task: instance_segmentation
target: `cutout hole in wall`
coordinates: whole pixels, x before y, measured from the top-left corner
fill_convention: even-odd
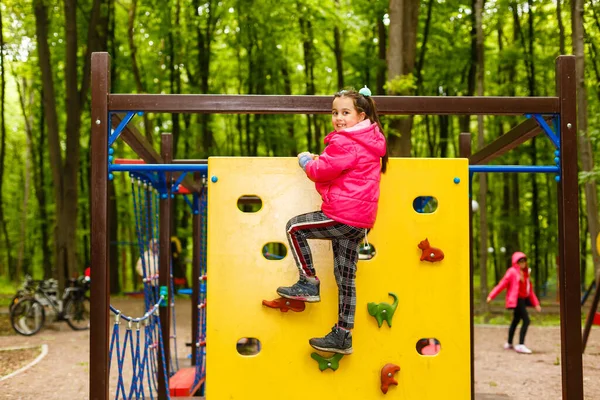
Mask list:
[[[416,342],[416,348],[417,352],[421,355],[428,356],[435,356],[440,352],[441,348],[441,344],[439,340],[435,338],[423,338]]]
[[[262,201],[260,197],[256,195],[244,195],[239,197],[237,203],[238,209],[243,212],[248,213],[254,213],[258,211],[262,208]]]
[[[237,341],[236,345],[236,349],[239,354],[243,356],[253,356],[258,354],[261,350],[261,345],[260,341],[256,338],[248,337],[243,337]]]
[[[376,254],[376,250],[374,245],[372,243],[366,244],[364,242],[359,245],[359,251],[358,249],[359,256],[359,260],[370,260],[374,258]]]
[[[436,211],[438,207],[438,201],[436,197],[430,196],[420,196],[415,198],[413,202],[413,206],[414,210],[418,213],[422,213],[427,214],[432,213]]]
[[[284,243],[278,242],[269,242],[263,246],[262,253],[264,257],[268,260],[280,260],[284,258],[287,254],[287,248]]]

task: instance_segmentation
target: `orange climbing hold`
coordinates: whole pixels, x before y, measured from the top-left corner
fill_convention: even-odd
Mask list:
[[[263,300],[262,303],[264,305],[271,308],[280,309],[281,312],[286,312],[290,310],[297,312],[301,312],[305,310],[305,303],[299,300],[288,299],[284,298],[278,298],[270,301],[268,300]]]
[[[433,262],[440,261],[444,259],[444,254],[442,250],[437,248],[431,247],[427,238],[418,244],[418,248],[422,250],[422,254],[419,261],[424,261]]]
[[[390,385],[398,385],[398,382],[394,378],[394,374],[399,371],[400,371],[400,367],[392,363],[388,363],[382,368],[381,373],[381,389],[384,394],[387,394]]]

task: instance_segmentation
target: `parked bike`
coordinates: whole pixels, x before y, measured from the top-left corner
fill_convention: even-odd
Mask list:
[[[71,279],[69,287],[65,287],[61,301],[57,299],[57,287],[54,281],[38,281],[36,286],[34,281],[29,282],[29,286],[24,289],[14,297],[10,307],[10,314],[11,324],[14,330],[21,335],[30,336],[38,332],[43,326],[45,322],[46,308],[50,308],[55,312],[57,321],[65,321],[74,330],[85,330],[89,328],[90,312],[90,301],[86,294],[90,285],[90,279],[87,275],[75,279]]]
[[[30,275],[26,275],[23,283],[20,289],[16,293],[13,297],[9,305],[9,313],[15,305],[22,299],[29,297],[33,297],[39,285],[44,285],[50,287],[55,287],[55,293],[57,290],[57,281],[53,279],[45,280],[33,280]]]

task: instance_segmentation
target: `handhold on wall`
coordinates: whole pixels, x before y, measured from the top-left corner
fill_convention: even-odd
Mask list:
[[[442,250],[437,248],[431,247],[429,243],[427,238],[418,244],[418,248],[422,250],[422,254],[419,261],[424,261],[433,262],[440,261],[444,259],[444,254]]]
[[[278,298],[273,300],[263,300],[262,304],[270,308],[280,309],[281,312],[286,312],[290,310],[297,312],[301,312],[305,310],[305,303],[301,301],[297,300],[282,298]]]
[[[315,352],[311,353],[311,357],[318,362],[320,371],[323,371],[328,368],[329,368],[335,371],[339,368],[339,362],[343,357],[345,355],[337,353],[331,357],[326,358]]]
[[[400,371],[400,367],[392,363],[388,363],[382,368],[381,373],[381,389],[384,394],[387,393],[390,385],[398,385],[398,382],[394,378],[394,374]]]
[[[367,304],[368,313],[376,319],[380,328],[385,320],[390,328],[392,325],[392,319],[398,305],[398,296],[394,293],[390,292],[389,294],[394,300],[393,304],[383,302],[381,303],[377,303],[371,302]]]

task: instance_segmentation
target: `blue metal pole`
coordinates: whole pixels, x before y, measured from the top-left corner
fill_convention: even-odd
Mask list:
[[[184,171],[189,172],[208,172],[208,165],[204,164],[111,164],[109,167],[109,172],[113,172],[124,171],[128,172],[135,171],[150,171],[155,172],[159,171],[166,172],[180,172]]]
[[[509,165],[473,165],[468,167],[471,173],[481,172],[479,173],[494,172],[517,173],[560,173],[560,169],[556,166],[531,166]]]

